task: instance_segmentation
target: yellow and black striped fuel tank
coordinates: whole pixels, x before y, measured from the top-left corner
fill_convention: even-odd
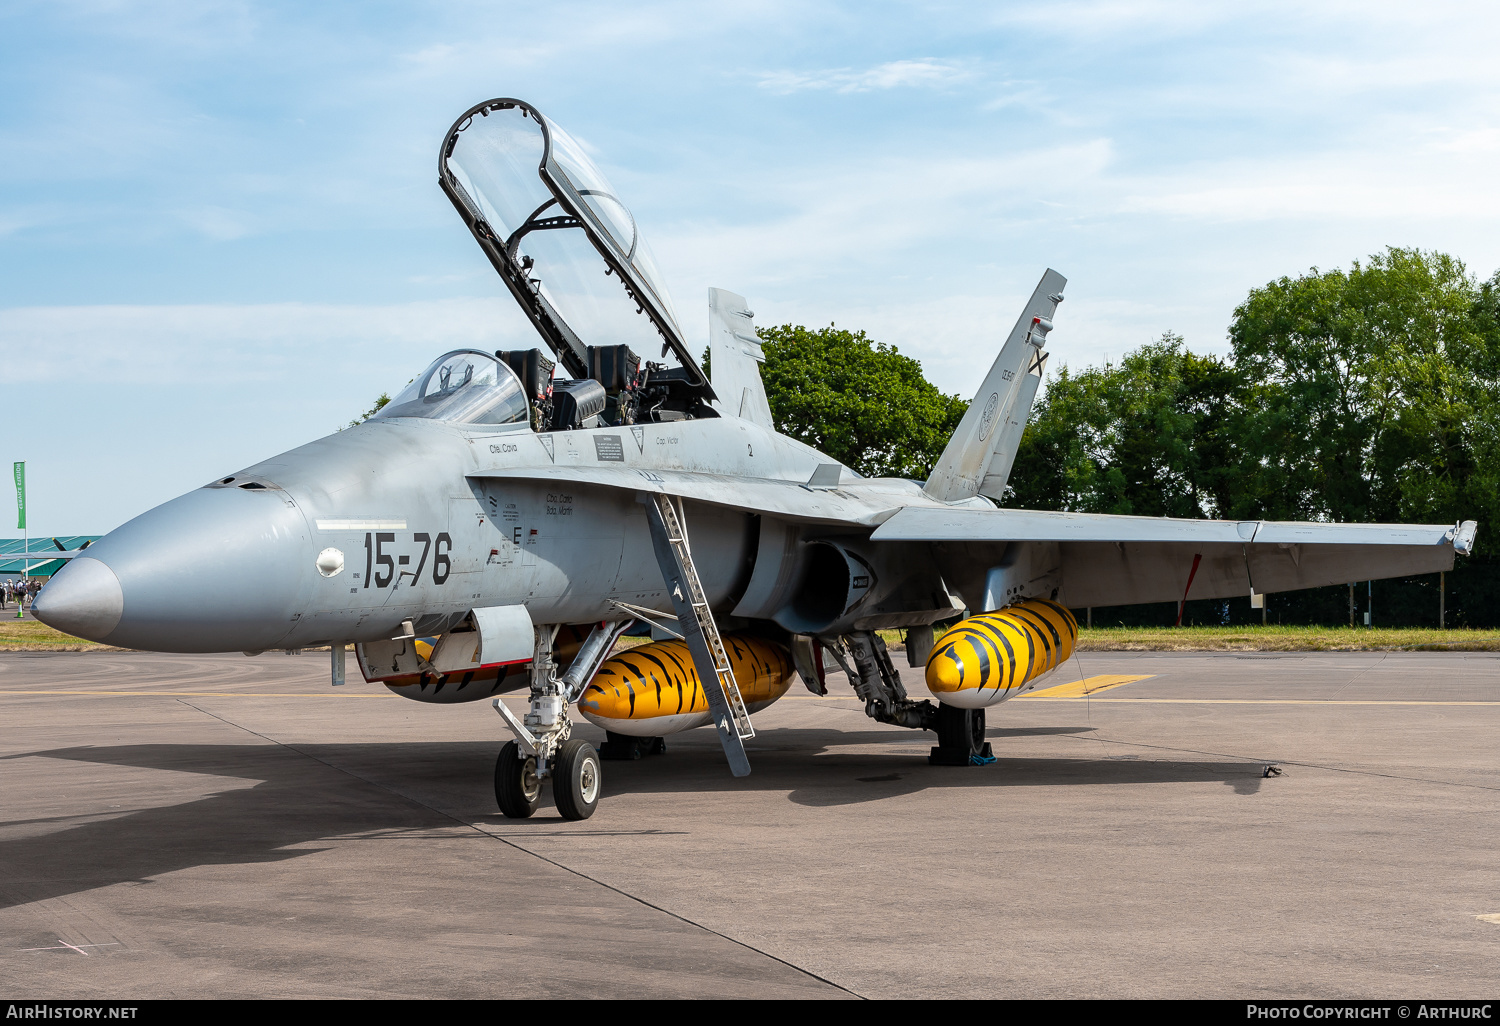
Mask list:
[[[646,644],[619,653],[606,660],[578,700],[578,712],[595,725],[620,734],[649,737],[664,735],[710,723],[709,707],[688,647],[684,641],[670,640]],[[795,671],[790,654],[782,645],[761,638],[731,634],[723,638],[737,686],[750,714],[769,706],[787,691]]]
[[[1032,599],[999,610],[969,617],[955,625],[936,641],[926,664],[926,682],[930,691],[944,704],[965,708],[981,708],[1001,702],[1028,689],[1027,685],[1056,669],[1071,656],[1078,634],[1078,622],[1067,608],[1045,599]]]
[[[426,703],[449,704],[481,700],[529,686],[531,662],[523,662],[447,673],[421,672],[377,678],[394,693],[410,699]],[[554,656],[560,666],[566,666],[579,651],[590,629],[590,625],[564,625],[554,641]],[[429,659],[439,639],[434,636],[413,639],[413,650],[423,660]]]

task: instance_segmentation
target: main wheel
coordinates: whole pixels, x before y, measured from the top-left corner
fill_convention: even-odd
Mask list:
[[[977,752],[983,747],[985,736],[985,713],[983,709],[965,709],[943,704],[939,704],[936,726],[940,747],[968,752]]]
[[[974,757],[991,762],[991,748],[985,737],[985,711],[981,709],[963,709],[939,703],[934,729],[938,735],[939,745],[931,750],[929,762],[935,765],[969,765]]]
[[[599,801],[602,779],[601,766],[598,755],[589,743],[580,739],[570,739],[559,748],[554,763],[552,775],[554,800],[559,813],[567,820],[583,820],[592,815]]]
[[[541,782],[536,773],[536,757],[522,757],[517,742],[511,741],[503,746],[497,760],[494,779],[496,799],[501,812],[505,817],[520,819],[529,817],[539,808],[541,792]]]

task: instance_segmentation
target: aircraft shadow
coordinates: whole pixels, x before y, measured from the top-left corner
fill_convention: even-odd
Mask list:
[[[669,737],[667,756],[606,764],[607,793],[693,793],[743,790],[747,786],[764,790],[789,789],[789,800],[808,807],[825,807],[860,804],[934,789],[1185,783],[1208,782],[1225,784],[1237,795],[1256,795],[1263,782],[1263,763],[1232,761],[1171,761],[1118,754],[1118,745],[1104,752],[1084,750],[1077,758],[1054,757],[1026,758],[1005,755],[1005,739],[1026,736],[1086,734],[1092,727],[993,728],[985,732],[995,750],[996,762],[986,766],[953,767],[928,765],[926,757],[935,740],[931,733],[876,731],[855,732],[814,728],[777,728],[747,745],[754,772],[741,782],[727,776],[716,740],[711,734],[674,745]],[[903,744],[911,753],[848,751],[861,743]]]
[[[375,830],[451,828],[455,821],[411,801],[392,801],[390,792],[282,747],[251,745],[192,745],[146,744],[73,748],[12,754],[0,760],[36,757],[241,778],[257,782],[251,787],[233,787],[193,800],[117,814],[104,813],[76,825],[43,834],[0,839],[0,907],[9,907],[119,883],[150,883],[152,878],[179,870],[208,865],[272,863],[327,849],[288,847],[338,836]],[[14,829],[37,820],[15,820],[0,825]],[[64,814],[53,821],[64,823],[87,817]]]
[[[504,821],[493,810],[491,778],[498,742],[382,742],[296,746],[151,744],[68,748],[13,754],[0,760],[34,757],[212,775],[255,781],[184,802],[117,814],[106,812],[8,821],[0,827],[57,826],[48,833],[0,839],[0,908],[122,883],[147,883],[162,874],[207,865],[275,863],[328,848],[298,847],[342,836],[388,831],[448,830],[469,820],[505,825],[508,835],[560,829],[550,807],[529,821]],[[1262,782],[1259,763],[1185,762],[1120,758],[1016,758],[1003,755],[1004,738],[1027,734],[1080,734],[1083,728],[991,729],[999,759],[986,767],[933,767],[925,763],[931,735],[780,728],[751,743],[752,776],[737,780],[729,776],[713,734],[669,738],[667,755],[605,765],[605,802],[613,795],[753,791],[787,791],[789,800],[809,808],[860,805],[928,790],[1208,782],[1227,784],[1238,794],[1255,794]],[[911,753],[847,751],[862,742],[889,742],[908,737]],[[565,830],[594,833],[584,824],[566,824]]]

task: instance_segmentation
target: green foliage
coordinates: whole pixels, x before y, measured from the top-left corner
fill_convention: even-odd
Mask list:
[[[383,392],[377,398],[371,408],[355,419],[350,421],[347,427],[353,427],[371,418],[390,402],[391,398],[388,394]]]
[[[1192,354],[1171,334],[1126,356],[1120,363],[1056,373],[1032,414],[1013,473],[1011,506],[1150,515],[1358,522],[1446,523],[1478,520],[1477,555],[1461,560],[1447,581],[1449,623],[1480,625],[1500,623],[1500,558],[1482,553],[1500,551],[1500,272],[1478,284],[1459,261],[1441,253],[1391,248],[1349,268],[1282,278],[1252,290],[1233,315],[1228,359]],[[1387,623],[1437,623],[1437,581],[1425,579],[1374,582],[1374,609]],[[1272,621],[1337,623],[1348,619],[1347,591],[1337,587],[1273,597]],[[1158,622],[1175,617],[1175,604],[1095,612],[1097,622]],[[1225,623],[1260,617],[1240,605],[1188,602],[1188,618]]]
[[[1020,448],[1010,483],[1013,493],[1006,503],[1018,507],[1152,516],[1215,517],[1234,507],[1238,456],[1234,428],[1243,392],[1237,375],[1222,359],[1188,353],[1180,336],[1170,333],[1124,358],[1119,365],[1110,363],[1075,374],[1063,367],[1038,402]]]
[[[1359,522],[1442,522],[1479,519],[1481,545],[1493,544],[1500,529],[1500,458],[1493,440],[1500,436],[1500,275],[1479,286],[1458,260],[1443,254],[1392,248],[1348,269],[1285,277],[1253,290],[1233,315],[1230,359],[1193,354],[1171,333],[1104,367],[1059,371],[1033,413],[1013,472],[1014,506],[1149,515]]]
[[[767,360],[761,370],[776,429],[825,453],[866,476],[926,479],[968,405],[960,397],[944,395],[926,380],[917,361],[901,355],[893,346],[872,342],[862,331],[782,325],[758,330]]]
[[[1236,312],[1229,331],[1236,368],[1251,383],[1249,399],[1257,414],[1246,420],[1246,444],[1257,460],[1244,484],[1247,504],[1275,518],[1349,521],[1452,520],[1494,488],[1494,474],[1482,472],[1478,462],[1494,437],[1496,337],[1483,331],[1475,317],[1482,294],[1458,260],[1442,254],[1392,248],[1344,271],[1313,272],[1296,279],[1283,278],[1253,291]],[[1486,519],[1495,507],[1484,501]]]

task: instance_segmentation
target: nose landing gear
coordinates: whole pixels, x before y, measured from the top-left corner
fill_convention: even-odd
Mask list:
[[[588,818],[595,810],[600,795],[601,771],[598,755],[589,743],[581,739],[570,739],[559,748],[552,775],[554,799],[559,812],[565,819],[580,820]]]
[[[541,780],[551,777],[555,805],[564,820],[583,820],[592,815],[600,799],[602,780],[600,756],[588,742],[570,737],[572,727],[567,708],[588,683],[629,621],[600,622],[589,635],[564,677],[556,678],[552,652],[557,626],[537,626],[531,670],[531,706],[523,720],[516,717],[498,697],[491,703],[517,739],[502,746],[495,769],[495,795],[501,813],[508,818],[529,818],[540,806]]]
[[[521,753],[518,743],[512,740],[502,747],[496,765],[494,777],[495,794],[501,813],[508,818],[529,818],[540,806],[541,780],[537,773],[537,760],[535,755],[526,756]]]
[[[583,820],[592,815],[597,806],[601,792],[602,776],[599,757],[591,745],[582,739],[570,739],[557,748],[547,775],[552,781],[554,801],[559,813],[567,820]],[[538,773],[538,756],[522,754],[518,742],[512,741],[502,747],[496,764],[494,781],[496,800],[502,815],[515,820],[531,817],[541,805],[542,778]]]

